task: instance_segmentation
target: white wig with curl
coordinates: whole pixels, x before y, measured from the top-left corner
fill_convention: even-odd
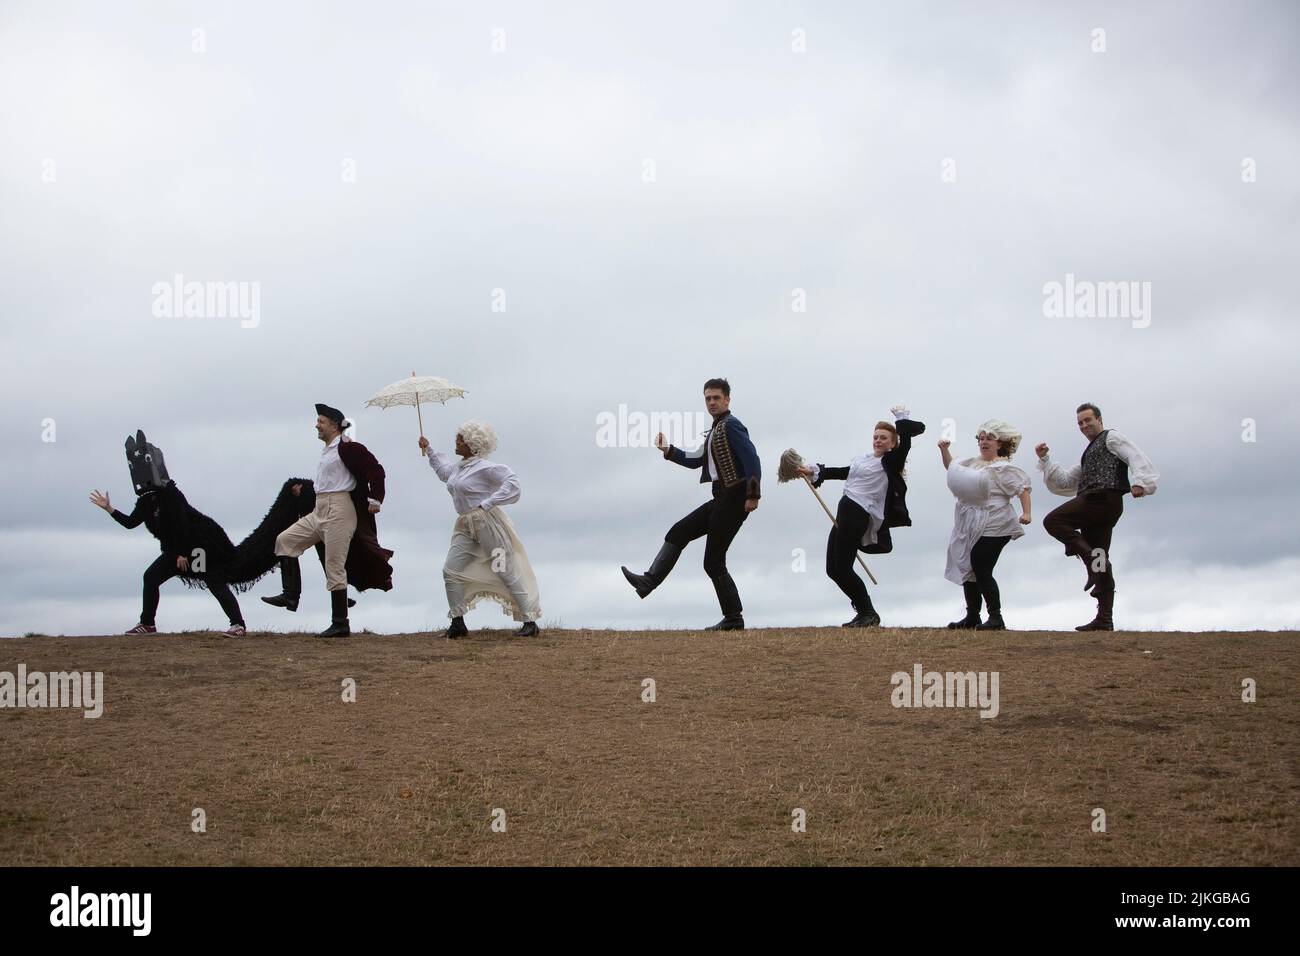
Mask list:
[[[458,427],[457,432],[474,455],[480,457],[485,457],[493,452],[497,447],[497,436],[491,425],[485,422],[477,420],[470,420],[463,423]]]
[[[1008,458],[1015,455],[1023,436],[1020,431],[1004,420],[998,419],[990,419],[982,424],[979,429],[979,433],[992,434],[1001,442],[1009,442]]]

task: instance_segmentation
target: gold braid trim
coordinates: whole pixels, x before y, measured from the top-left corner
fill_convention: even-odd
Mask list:
[[[724,421],[714,425],[710,443],[713,457],[718,470],[718,479],[728,488],[734,487],[739,481],[733,456],[730,448]]]

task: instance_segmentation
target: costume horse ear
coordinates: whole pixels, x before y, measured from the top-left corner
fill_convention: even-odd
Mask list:
[[[169,479],[161,450],[148,442],[142,429],[137,431],[136,436],[127,438],[125,444],[129,468],[134,488],[138,496],[164,487]]]

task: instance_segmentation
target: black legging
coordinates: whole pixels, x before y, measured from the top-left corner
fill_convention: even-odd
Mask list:
[[[159,556],[145,571],[143,577],[143,599],[140,623],[149,626],[155,626],[155,617],[160,598],[160,586],[172,577],[177,575],[176,557],[163,554]],[[243,625],[244,622],[236,599],[227,584],[223,581],[205,578],[205,584],[220,605],[232,625]]]
[[[851,601],[855,610],[861,612],[874,610],[866,585],[853,568],[859,545],[871,524],[871,516],[848,496],[842,496],[837,509],[836,524],[828,535],[826,557],[826,573]]]
[[[971,553],[971,565],[976,578],[975,586],[983,597],[990,614],[1000,614],[1000,593],[998,585],[993,576],[993,570],[1004,547],[1011,540],[1010,536],[985,536],[980,538],[974,546]],[[968,581],[965,588],[971,586]]]

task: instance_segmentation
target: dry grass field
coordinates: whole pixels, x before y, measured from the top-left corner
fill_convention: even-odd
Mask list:
[[[282,634],[231,640],[205,634],[81,638],[35,637],[0,641],[0,671],[103,671],[105,703],[99,720],[71,710],[0,709],[0,864],[121,865],[311,864],[724,865],[922,864],[1300,865],[1297,826],[1300,644],[1295,633],[965,633],[918,629],[859,630],[755,629],[741,633],[552,630],[531,641],[487,630],[455,643],[424,635],[357,635],[339,642]],[[974,709],[895,709],[889,675],[920,662],[927,670],[1000,672],[1000,714],[983,720]],[[1242,703],[1241,681],[1257,680],[1258,702]],[[806,810],[806,833],[792,832],[793,809]],[[1107,811],[1106,833],[1090,829],[1097,806]],[[194,807],[206,812],[206,833],[191,831]],[[356,680],[356,702],[342,702],[343,679]],[[642,702],[642,679],[654,679],[656,701]],[[491,829],[494,807],[505,811],[505,833]]]

